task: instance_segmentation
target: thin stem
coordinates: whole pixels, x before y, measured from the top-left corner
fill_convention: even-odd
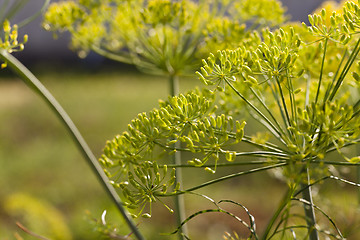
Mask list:
[[[360,43],[360,39],[359,39],[356,44],[354,48],[354,49],[350,55],[348,60],[345,65],[333,89],[331,89],[332,91],[328,99],[330,101],[332,101],[341,85],[345,77],[350,69],[356,58],[360,50],[360,46],[359,48]]]
[[[255,165],[272,164],[286,162],[283,160],[260,160],[256,161],[245,161],[229,163],[217,163],[216,165],[214,164],[205,164],[201,166],[203,168],[208,167],[212,168],[216,166],[217,167],[229,167],[238,166],[251,165]],[[174,164],[167,164],[166,167],[169,168],[199,168],[199,166],[196,166],[187,164],[176,165]],[[163,168],[165,166],[159,166],[159,168]]]
[[[263,100],[261,98],[255,91],[252,87],[249,87],[252,92],[257,99],[261,104],[272,119],[280,131],[285,135],[285,133],[281,127],[277,120],[274,116],[272,112],[267,106]]]
[[[263,235],[262,240],[270,239],[268,237],[268,236],[276,221],[283,210],[289,203],[291,199],[293,192],[294,189],[290,187],[284,196],[278,207],[276,211],[272,217]]]
[[[280,81],[278,77],[275,77],[277,85],[278,85],[278,89],[280,94],[283,107],[283,108],[285,112],[286,121],[284,121],[286,127],[291,126],[291,123],[288,110],[287,107],[284,94],[282,89]]]
[[[277,137],[282,138],[283,135],[281,133],[267,117],[258,109],[241,94],[226,78],[225,81],[238,96],[245,101],[247,105],[248,105],[264,120],[267,124],[268,125],[264,125],[267,129]]]
[[[119,54],[115,54],[109,51],[102,48],[101,47],[94,44],[92,45],[91,46],[91,50],[92,50],[98,54],[103,56],[107,58],[118,62],[122,62],[127,64],[131,64],[133,63],[130,56],[123,56]]]
[[[255,142],[251,140],[252,138],[250,136],[244,135],[242,142],[249,144],[262,149],[266,149],[271,150],[275,152],[286,153],[292,153],[286,150],[287,149],[282,149],[282,148],[274,144],[269,142],[265,142],[264,144]]]
[[[294,201],[298,201],[304,204],[305,205],[311,206],[313,208],[317,210],[327,218],[327,219],[333,226],[337,232],[339,236],[340,239],[344,239],[344,238],[341,232],[337,226],[336,225],[334,221],[320,208],[312,203],[311,203],[304,199],[293,198],[290,200]],[[309,239],[312,240],[311,235],[309,235]],[[320,230],[316,229],[315,229],[317,233]]]
[[[357,183],[349,181],[345,179],[344,179],[331,175],[327,176],[326,176],[311,182],[310,184],[304,186],[304,187],[294,194],[294,198],[295,197],[301,193],[304,189],[312,186],[324,181],[324,180],[331,179],[339,181],[343,183],[345,183],[353,186],[360,187],[360,183]]]
[[[19,222],[16,222],[16,225],[23,231],[29,235],[37,239],[42,240],[49,240],[49,239],[33,232],[28,229]]]
[[[28,24],[34,20],[44,12],[47,8],[50,2],[50,0],[45,0],[44,3],[39,11],[34,14],[26,19],[19,23],[18,25],[20,28]]]
[[[360,163],[343,162],[326,161],[320,160],[314,160],[309,163],[314,164],[323,164],[339,166],[360,166]]]
[[[287,126],[286,121],[286,119],[283,108],[280,102],[279,95],[278,97],[278,92],[282,90],[280,88],[277,92],[277,88],[275,84],[271,84],[270,80],[269,82],[268,80],[269,89],[270,87],[272,94],[273,95],[277,105],[279,107],[279,111],[282,119],[283,119],[284,125]],[[287,130],[288,132],[289,134],[289,130]]]
[[[340,71],[341,67],[342,66],[344,61],[347,54],[347,49],[345,49],[339,64],[336,72],[333,77],[333,79],[331,83],[328,87],[325,94],[324,99],[324,103],[326,102],[329,96],[331,90],[334,86],[335,81]]]
[[[186,225],[180,225],[186,220],[185,203],[183,195],[176,195],[175,198],[175,205],[177,218],[177,222],[178,226],[182,226],[181,227],[179,231],[178,237],[180,240],[184,239],[182,234],[188,235],[188,230]],[[170,91],[171,96],[175,96],[179,94],[179,81],[178,76],[174,75],[170,75],[169,77]],[[172,156],[171,154],[171,162],[176,165],[180,165],[182,164],[181,157],[181,153],[180,151],[176,151]],[[180,182],[180,186],[183,186],[182,168],[176,168],[175,171],[176,180],[175,185]],[[177,149],[181,148],[181,144],[178,140],[174,145],[174,148]]]
[[[118,209],[133,233],[138,240],[146,239],[141,234],[132,220],[129,214],[123,206],[122,202],[114,188],[110,183],[109,180],[89,147],[77,128],[71,119],[62,107],[46,88],[31,72],[14,57],[6,52],[5,50],[0,50],[0,56],[17,75],[35,92],[44,100],[61,121],[72,137],[88,164],[92,169],[100,182]]]
[[[324,51],[322,61],[320,72],[320,74],[318,84],[315,100],[315,105],[318,101],[318,99],[320,92],[320,90],[322,82],[323,70],[325,62],[325,58],[327,49],[328,38],[325,39],[324,47]]]
[[[306,79],[306,91],[305,100],[305,104],[304,108],[305,108],[309,105],[310,91],[311,81],[310,72],[308,72]]]
[[[288,160],[289,158],[289,154],[284,153],[277,151],[254,151],[250,152],[237,152],[234,154],[238,157],[241,156],[258,157],[263,157],[267,158],[271,157],[275,157],[279,160]],[[211,148],[207,148],[195,147],[191,149],[189,148],[183,148],[178,144],[179,145],[174,144],[174,146],[168,146],[164,144],[157,141],[154,141],[155,144],[167,150],[185,152],[189,152],[196,153],[194,152],[201,153],[212,153],[215,151]],[[225,154],[228,151],[221,149],[219,149],[219,153]]]
[[[227,180],[237,177],[254,173],[269,170],[275,168],[282,167],[288,165],[288,163],[278,163],[280,164],[275,164],[268,166],[257,168],[242,172],[240,172],[228,175],[215,179],[209,181],[194,187],[181,191],[176,192],[176,193],[164,194],[160,194],[157,196],[161,196],[180,195],[185,194],[185,193],[194,191],[213,184]]]
[[[297,119],[296,102],[294,91],[293,85],[290,77],[289,76],[288,69],[287,72],[287,79],[289,94],[290,99],[292,116],[292,120]]]

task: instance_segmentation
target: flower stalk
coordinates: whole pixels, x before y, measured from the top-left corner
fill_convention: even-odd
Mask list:
[[[144,238],[131,218],[120,198],[113,187],[110,183],[102,168],[83,137],[71,119],[62,107],[42,83],[20,62],[14,57],[6,51],[2,49],[0,52],[1,59],[7,62],[7,66],[19,76],[29,88],[38,94],[48,105],[61,121],[72,137],[88,164],[92,169],[101,184],[120,212],[129,227],[138,240],[143,240]]]
[[[179,240],[183,240],[184,239],[183,234],[188,235],[188,232],[187,225],[181,225],[181,223],[185,221],[186,217],[184,195],[178,195],[174,196],[175,205],[176,213],[175,211],[178,226],[181,226],[178,233]],[[177,75],[173,74],[169,76],[169,78],[170,92],[171,96],[177,96],[179,93],[179,78]],[[175,187],[178,183],[179,184],[183,187],[183,183],[182,168],[175,168]],[[182,165],[181,155],[181,151],[177,151],[172,155],[170,156],[171,162],[176,165]],[[180,149],[182,144],[178,141],[174,143],[174,149]]]

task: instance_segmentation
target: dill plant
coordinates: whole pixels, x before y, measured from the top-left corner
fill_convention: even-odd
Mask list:
[[[123,214],[137,239],[144,239],[123,208],[127,206],[136,215],[152,217],[146,206],[161,201],[165,197],[195,193],[198,189],[241,176],[273,169],[280,169],[286,180],[288,190],[261,237],[257,231],[254,217],[248,209],[239,203],[224,199],[218,203],[207,197],[217,207],[194,213],[184,220],[174,233],[180,230],[181,226],[200,214],[215,212],[227,214],[249,229],[248,239],[296,239],[300,236],[314,240],[324,236],[336,239],[345,239],[332,218],[313,202],[311,187],[330,179],[356,186],[360,185],[331,174],[327,166],[359,166],[360,157],[343,150],[359,143],[360,125],[359,75],[360,67],[357,61],[360,48],[358,33],[360,26],[360,11],[359,2],[346,2],[341,12],[328,13],[324,10],[309,17],[310,26],[284,26],[277,30],[253,31],[236,44],[236,50],[220,50],[203,60],[203,65],[196,75],[208,88],[174,96],[161,103],[159,108],[147,113],[142,113],[129,124],[127,131],[107,142],[100,160],[106,175],[111,178],[110,184],[99,168],[93,155],[66,113],[41,83],[9,53],[23,48],[23,43],[18,43],[16,27],[11,28],[7,21],[4,25],[4,36],[0,45],[0,56],[20,77],[46,101],[68,128],[78,145]],[[176,180],[175,169],[185,167],[203,169],[211,175],[219,166],[224,167],[245,164],[254,168],[220,177],[185,190]],[[172,155],[176,152],[188,152],[194,156],[185,164],[165,164],[159,160],[161,155]],[[267,137],[261,139],[247,135],[244,119],[255,120],[260,124]],[[247,213],[249,220],[245,221],[222,208],[221,203],[233,203]],[[304,204],[303,224],[294,224],[291,220],[299,215],[291,212],[296,204]],[[326,217],[329,224],[318,225],[315,210]],[[237,147],[240,143],[248,145],[257,150],[245,151]],[[328,159],[329,154],[337,151],[340,161]],[[241,239],[237,234],[233,235],[226,233],[224,239]],[[125,238],[108,232],[111,227],[101,229],[114,238]],[[113,187],[118,188],[124,202],[113,192]],[[243,162],[242,156],[254,157],[253,161]]]
[[[104,1],[92,0],[71,0],[52,3],[45,14],[43,26],[47,30],[56,33],[66,31],[71,33],[71,47],[76,51],[80,57],[85,57],[91,51],[118,62],[135,65],[141,71],[149,74],[166,76],[169,81],[169,94],[175,96],[179,94],[179,77],[193,73],[210,51],[237,47],[239,39],[244,39],[250,34],[251,30],[264,28],[266,26],[274,27],[284,22],[286,18],[284,14],[285,10],[277,0],[260,0],[255,2],[250,0],[223,1],[215,0],[202,0],[198,1],[190,0],[175,1],[167,0],[136,0],[128,1],[108,0]],[[178,208],[182,210],[177,211],[179,225],[185,218],[182,196],[175,196]],[[176,152],[171,157],[173,162],[179,165],[182,164],[180,152]],[[182,176],[180,167],[176,172],[176,181],[181,182]],[[175,141],[175,145],[179,143]]]
[[[220,50],[203,60],[203,65],[196,75],[208,88],[170,97],[157,108],[147,113],[141,113],[128,126],[128,130],[107,142],[100,162],[127,205],[136,214],[145,217],[151,217],[151,205],[166,197],[194,193],[200,188],[248,174],[280,168],[288,189],[261,237],[257,232],[254,219],[249,210],[238,203],[226,200],[215,203],[216,208],[193,213],[181,225],[185,224],[198,215],[208,212],[224,213],[234,218],[249,229],[248,239],[291,239],[304,238],[313,240],[323,238],[345,239],[333,219],[313,202],[311,187],[331,179],[359,187],[356,183],[344,179],[329,172],[328,166],[359,166],[360,158],[354,151],[343,151],[360,143],[360,112],[359,87],[360,81],[358,55],[360,48],[359,30],[360,26],[360,2],[349,2],[344,4],[342,11],[329,13],[324,9],[317,13],[309,16],[310,25],[287,25],[275,30],[254,31],[244,39],[239,40],[238,48],[231,50]],[[241,165],[254,166],[251,170],[236,172],[184,190],[176,181],[175,169],[185,167],[203,169],[211,174],[219,167]],[[189,152],[194,156],[185,164],[166,164],[159,160],[161,155],[179,152]],[[222,202],[230,202],[243,208],[250,217],[248,223],[220,207]],[[257,121],[266,137],[261,139],[246,134],[246,121]],[[298,205],[303,205],[305,211],[300,216],[292,210]],[[316,213],[327,218],[327,223],[318,223]],[[237,147],[240,143],[251,146],[250,151],[242,150]],[[226,234],[225,239],[240,239],[235,235]],[[338,156],[336,160],[330,159],[328,155],[335,152]],[[253,161],[243,162],[242,156],[252,157]],[[291,222],[298,217],[304,224]]]

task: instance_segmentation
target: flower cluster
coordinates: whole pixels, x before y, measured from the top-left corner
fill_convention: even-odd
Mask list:
[[[323,42],[314,47],[311,43],[302,44],[299,34],[295,34],[295,28],[286,28],[277,30],[273,33],[268,30],[264,31],[262,35],[264,40],[256,47],[241,47],[236,50],[219,51],[217,56],[210,54],[207,60],[203,60],[203,66],[198,74],[200,80],[208,85],[216,84],[220,86],[225,83],[233,94],[224,95],[224,105],[228,104],[237,95],[240,101],[246,105],[256,119],[276,137],[282,139],[287,148],[294,156],[290,159],[297,159],[303,161],[307,159],[323,158],[327,153],[336,149],[348,160],[350,159],[341,153],[340,149],[348,144],[354,144],[359,136],[358,100],[354,101],[345,97],[340,99],[335,97],[342,88],[343,94],[352,89],[356,91],[357,82],[360,79],[353,63],[358,52],[358,45],[346,40],[349,33],[355,36],[356,21],[357,5],[353,3],[347,3],[344,8],[344,15],[334,13],[330,16],[331,28],[326,27],[326,11],[309,16],[311,26],[307,27],[308,33],[304,34],[306,40],[310,39],[309,34],[315,37],[321,36]],[[320,75],[310,76],[310,69],[304,65],[309,61],[304,58],[319,59],[313,62],[312,71],[320,71]],[[356,81],[354,84],[343,84],[345,79],[349,82],[347,74],[350,69],[354,69],[352,75]],[[333,58],[335,51],[349,53],[350,57]],[[340,39],[342,45],[330,45],[329,39],[336,41]],[[275,108],[269,104],[275,102]],[[346,62],[343,67],[339,62]],[[334,71],[338,74],[334,77]],[[350,47],[350,51],[345,49]],[[331,59],[327,64],[327,59]]]
[[[183,1],[157,0],[146,1],[142,0],[128,1],[96,1],[92,0],[82,1],[64,1],[51,4],[45,16],[44,23],[45,29],[54,32],[68,30],[72,35],[72,46],[84,56],[91,50],[111,59],[136,65],[145,72],[173,75],[180,75],[192,71],[198,66],[199,60],[208,54],[209,50],[223,49],[237,46],[241,40],[249,34],[249,29],[260,29],[265,26],[274,26],[280,24],[285,20],[284,9],[277,0],[263,0],[255,3],[249,0],[223,1],[210,0],[200,1],[187,0]]]
[[[360,41],[357,30],[360,20],[359,4],[351,2],[345,4],[342,12],[338,11],[329,15],[325,10],[309,16],[310,26],[288,25],[273,31],[267,29],[244,34],[244,28],[225,21],[228,27],[233,29],[243,37],[233,50],[221,49],[210,54],[202,62],[202,66],[196,74],[205,85],[216,88],[202,93],[195,92],[173,97],[160,105],[160,109],[141,114],[130,123],[128,131],[117,137],[106,145],[103,156],[100,160],[109,176],[113,177],[114,183],[122,189],[131,207],[137,207],[145,202],[153,202],[160,197],[183,193],[227,179],[244,174],[280,167],[289,187],[286,203],[278,210],[279,218],[287,218],[293,201],[298,201],[312,207],[312,199],[309,195],[312,182],[315,178],[328,179],[326,164],[356,165],[360,159],[355,153],[343,149],[360,143],[360,105],[359,94],[360,66],[356,64],[360,50]],[[181,190],[180,185],[175,187],[176,192],[168,191],[169,187],[174,185],[174,173],[166,177],[159,170],[170,166],[163,163],[162,154],[172,154],[178,151],[187,152],[193,156],[187,162],[186,167],[203,167],[206,171],[214,173],[217,165],[230,166],[243,164],[242,156],[252,157],[258,160],[246,162],[252,164],[266,163],[266,167],[231,174],[186,190]],[[251,123],[259,131],[253,136],[244,135],[245,121],[250,115]],[[327,158],[333,151],[343,158],[331,159]],[[277,227],[283,225],[285,230],[289,228],[281,219],[273,234],[277,234]],[[307,222],[309,231],[318,226]],[[315,218],[309,212],[305,211],[306,218]],[[304,199],[298,199],[297,194],[304,192]],[[252,146],[248,148],[240,148],[240,143]],[[178,168],[184,166],[175,164],[170,167]],[[226,35],[213,35],[218,37],[217,41]],[[215,101],[216,95],[220,95],[220,101]],[[271,225],[265,234],[269,234]],[[204,30],[210,32],[211,28]],[[216,19],[218,25],[220,20]]]
[[[243,139],[245,122],[236,121],[224,115],[217,116],[212,114],[212,101],[206,100],[204,96],[193,93],[170,98],[160,109],[155,109],[148,114],[142,113],[128,125],[128,131],[108,142],[104,149],[104,153],[100,160],[108,176],[112,178],[114,186],[121,188],[124,196],[129,202],[129,206],[136,207],[145,203],[155,201],[157,195],[164,195],[174,183],[174,173],[166,180],[167,164],[159,164],[163,161],[160,157],[165,153],[171,154],[177,151],[184,151],[193,153],[197,156],[188,161],[191,166],[201,167],[211,159],[215,160],[214,168],[204,167],[207,172],[215,173],[216,165],[221,156],[229,162],[234,161],[236,156],[235,151],[231,150],[232,145],[239,142]],[[180,147],[176,147],[175,142],[182,143]],[[163,177],[159,178],[161,171]],[[130,191],[129,187],[134,188]]]

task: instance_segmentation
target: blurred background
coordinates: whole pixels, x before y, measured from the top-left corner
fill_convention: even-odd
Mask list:
[[[99,234],[95,231],[94,218],[99,220],[103,211],[107,210],[107,221],[117,223],[121,230],[124,225],[118,213],[95,178],[63,127],[44,103],[8,70],[2,70],[0,77],[0,239],[22,239],[17,236],[27,239],[33,239],[22,232],[16,225],[17,221],[33,231],[53,239],[99,239]],[[70,36],[61,33],[56,40],[52,35],[41,28],[41,16],[20,30],[20,35],[29,34],[29,39],[24,51],[15,54],[44,84],[65,108],[98,158],[105,142],[126,129],[127,125],[138,113],[150,110],[158,105],[158,99],[166,99],[168,94],[167,79],[140,74],[134,67],[112,62],[92,53],[86,59],[81,59],[68,48]],[[211,190],[211,196],[218,201],[224,197],[238,201],[248,207],[255,217],[260,229],[266,224],[282,196],[283,183],[270,175],[243,177]],[[336,213],[337,221],[343,219],[344,226],[339,226],[350,234],[359,226],[358,212],[353,210],[357,202],[357,195],[352,187],[335,187],[339,194],[327,194],[327,185],[322,188],[324,200],[328,199],[342,206],[343,211]],[[199,234],[195,239],[221,239],[222,232],[235,230],[239,232],[246,231],[224,216],[208,214],[192,221],[190,230]],[[171,232],[175,228],[172,215],[159,203],[152,220],[141,220],[139,227],[149,239],[175,239],[174,237],[159,235],[158,232]],[[321,0],[283,0],[293,21],[307,21],[307,15],[321,4]],[[31,0],[11,22],[15,23],[35,13],[42,6],[43,0]],[[212,205],[197,196],[186,197],[186,204],[191,210],[188,214]],[[181,92],[191,89],[199,84],[196,78],[181,78]],[[206,175],[200,177],[189,170],[185,172],[185,181],[200,182],[206,180]],[[241,216],[247,216],[235,207],[229,206],[229,210]],[[343,172],[353,178],[352,169],[340,168]],[[336,205],[329,204],[327,210],[336,209]],[[209,190],[205,189],[199,193],[205,193]],[[348,239],[360,239],[356,237]]]
[[[75,63],[81,65],[91,68],[103,65],[109,65],[111,62],[96,54],[91,54],[85,59],[79,59],[76,54],[68,49],[69,41],[69,36],[67,33],[63,34],[58,34],[58,38],[54,40],[53,34],[42,29],[41,24],[42,19],[40,17],[20,30],[24,33],[31,33],[31,35],[24,51],[20,52],[17,56],[23,61],[28,64],[47,63],[51,62],[51,64],[61,64],[66,63],[70,66]],[[292,21],[308,22],[308,14],[318,8],[324,0],[280,0],[287,9],[287,13]],[[31,0],[22,11],[19,12],[15,17],[13,21],[15,22],[19,21],[36,12],[40,9],[44,1],[45,0]],[[53,0],[50,2],[58,2],[59,0]],[[6,0],[0,0],[0,3],[4,1]],[[335,2],[340,2],[340,0],[336,0]]]

